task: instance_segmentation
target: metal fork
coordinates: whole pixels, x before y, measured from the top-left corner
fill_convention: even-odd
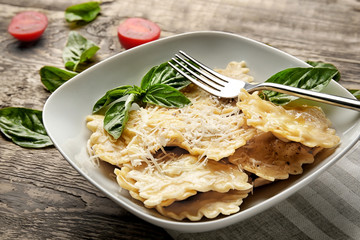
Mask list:
[[[249,92],[260,90],[269,90],[287,94],[302,98],[329,104],[355,110],[360,111],[360,101],[353,99],[327,94],[280,84],[272,83],[251,84],[237,79],[233,79],[218,73],[189,55],[180,49],[179,54],[175,54],[175,57],[171,59],[176,63],[168,62],[169,65],[186,78],[213,95],[223,98],[232,98],[237,97],[241,89],[243,88]]]

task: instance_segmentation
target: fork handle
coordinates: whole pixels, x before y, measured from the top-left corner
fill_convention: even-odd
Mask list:
[[[299,88],[289,86],[280,84],[272,83],[263,83],[255,85],[253,88],[249,88],[248,91],[251,92],[258,90],[269,90],[277,92],[295,96],[315,101],[329,104],[350,109],[360,111],[360,101],[353,99],[327,94]]]

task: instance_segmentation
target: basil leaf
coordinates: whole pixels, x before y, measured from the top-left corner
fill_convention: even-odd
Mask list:
[[[10,107],[6,108],[0,109],[0,130],[6,137],[10,139],[16,144],[22,147],[31,148],[41,148],[53,145],[44,128],[42,118],[42,111],[24,108]]]
[[[306,89],[314,91],[320,91],[328,85],[331,80],[338,72],[336,69],[328,68],[292,68],[286,69],[277,73],[268,79],[266,82],[270,82],[277,83],[300,88]],[[298,99],[298,97],[288,95],[272,91],[263,91],[263,97],[278,105],[283,105],[289,103],[290,101]]]
[[[338,69],[332,64],[319,61],[306,61],[306,63],[307,63],[314,67],[321,68],[329,68],[337,70],[338,72],[333,78],[336,82],[340,81],[341,77],[341,75]]]
[[[135,99],[135,95],[131,94],[127,99],[126,101],[121,101],[114,104],[106,111],[104,119],[104,128],[114,139],[118,139],[120,137],[127,122],[129,117],[129,112],[132,105]]]
[[[175,70],[166,62],[158,66],[153,67],[143,78],[141,82],[141,88],[146,90],[149,86],[157,84],[165,84],[179,90],[185,87],[190,84],[190,81],[185,78]]]
[[[333,64],[321,62],[313,61],[305,61],[309,64],[314,67],[329,68],[335,69],[339,72],[333,78],[335,81],[339,82],[341,78],[341,75],[338,69]],[[346,89],[351,93],[359,100],[360,100],[360,90],[354,89]]]
[[[151,85],[152,74],[153,75],[155,71],[158,66],[155,66],[151,68],[145,75],[142,79],[141,81],[140,88],[143,89],[149,88],[147,87]]]
[[[101,11],[99,2],[87,2],[68,7],[65,11],[65,17],[66,21],[71,22],[79,21],[90,22],[94,20],[100,12]]]
[[[181,108],[190,104],[191,102],[188,98],[175,88],[168,85],[162,84],[156,84],[148,87],[148,89],[142,99],[142,101],[148,103],[171,108]]]
[[[99,112],[99,111],[103,109],[110,104],[115,101],[129,94],[129,90],[133,88],[132,86],[128,85],[123,85],[125,86],[121,86],[108,91],[105,95],[98,100],[93,107],[93,113]]]
[[[116,88],[109,91],[94,104],[93,113],[98,112],[113,103],[113,105],[105,112],[104,123],[104,129],[112,136],[116,139],[120,137],[123,130],[128,119],[131,106],[135,101],[140,107],[145,107],[147,103],[154,104],[165,107],[183,107],[190,104],[192,102],[187,98],[178,90],[188,85],[190,82],[175,71],[166,62],[150,69],[143,78],[141,82],[141,87],[127,85]],[[116,101],[127,95],[130,95],[126,101]]]
[[[93,56],[100,48],[93,43],[92,41],[88,40],[76,32],[74,31],[70,31],[68,39],[66,45],[63,51],[63,59],[65,63],[65,67],[70,70],[75,71],[80,63],[84,63],[85,62]]]
[[[359,101],[360,99],[360,90],[354,89],[349,89],[349,92],[355,96]]]
[[[39,74],[40,72],[41,81],[47,89],[51,92],[55,91],[55,90],[65,82],[78,74],[78,73],[66,70],[65,70],[50,66],[45,66],[40,69]]]

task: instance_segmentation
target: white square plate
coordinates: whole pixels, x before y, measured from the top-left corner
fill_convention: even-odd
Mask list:
[[[43,117],[45,127],[55,146],[71,165],[89,181],[117,203],[137,216],[153,224],[169,229],[188,232],[200,232],[218,229],[241,221],[263,211],[286,198],[313,180],[345,154],[358,140],[360,132],[360,113],[351,110],[325,105],[321,105],[341,138],[341,145],[329,156],[324,156],[313,164],[304,167],[304,174],[297,176],[293,176],[288,180],[275,183],[255,190],[253,195],[245,199],[240,212],[229,216],[223,216],[210,220],[203,220],[199,222],[177,221],[163,217],[154,210],[145,208],[142,203],[131,198],[127,191],[122,191],[114,179],[109,176],[113,168],[106,165],[98,167],[93,164],[86,151],[86,144],[91,132],[86,128],[85,119],[91,112],[93,105],[106,91],[121,85],[138,85],[146,72],[152,67],[167,61],[179,50],[184,50],[211,67],[224,68],[228,62],[245,60],[250,68],[250,73],[259,83],[277,72],[290,67],[305,67],[309,65],[300,60],[283,52],[256,41],[232,34],[220,32],[193,32],[166,38],[153,42],[122,52],[99,63],[79,74],[64,84],[51,95],[44,106]],[[333,80],[323,92],[349,97],[353,96]]]

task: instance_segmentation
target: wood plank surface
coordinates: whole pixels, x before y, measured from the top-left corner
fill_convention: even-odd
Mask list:
[[[179,1],[137,0],[103,1],[101,13],[95,21],[83,26],[77,26],[67,23],[64,18],[65,7],[75,4],[73,0],[0,0],[0,108],[13,106],[31,108],[41,110],[50,93],[41,84],[38,71],[44,64],[63,68],[62,53],[70,30],[75,30],[99,45],[100,49],[91,65],[124,50],[118,42],[116,28],[121,21],[129,17],[143,17],[156,22],[162,29],[161,37],[192,31],[209,30],[232,32],[269,44],[303,60],[319,60],[333,63],[340,69],[342,76],[341,84],[346,87],[360,89],[360,0],[303,0],[185,0]],[[21,148],[9,141],[2,134],[0,143],[0,239],[166,239],[171,238],[166,231],[141,220],[118,206],[83,178],[77,171],[73,169],[54,147],[38,150]],[[12,16],[23,10],[36,10],[45,13],[49,19],[49,25],[41,39],[32,43],[21,43],[6,32]]]

